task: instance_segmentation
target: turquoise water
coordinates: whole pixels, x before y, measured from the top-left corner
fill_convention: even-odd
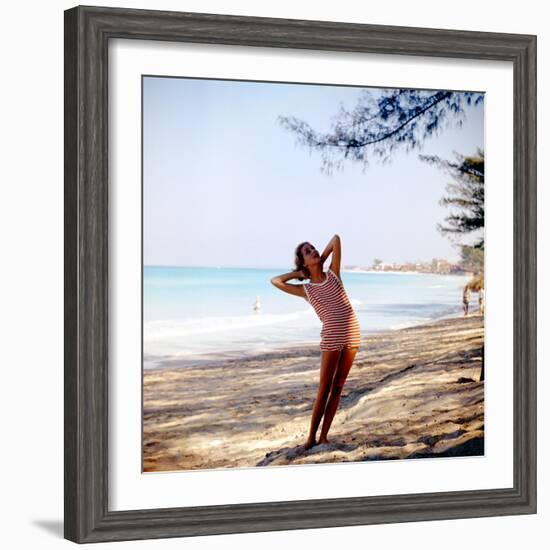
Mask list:
[[[272,286],[270,279],[286,270],[231,268],[164,267],[145,266],[143,282],[143,318],[144,368],[150,368],[167,359],[196,362],[221,354],[228,357],[269,351],[279,347],[309,342],[319,343],[321,323],[309,303],[302,298],[287,294]],[[355,310],[363,333],[399,328],[458,313],[462,308],[462,288],[469,277],[461,276],[422,274],[342,272],[341,276],[348,295]],[[254,306],[258,296],[262,308],[256,312]]]

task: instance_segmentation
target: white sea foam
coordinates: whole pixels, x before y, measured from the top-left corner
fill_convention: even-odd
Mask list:
[[[423,318],[417,318],[417,319],[406,322],[396,324],[389,326],[390,330],[398,330],[406,328],[410,328],[415,326],[420,325],[433,319],[426,317]]]
[[[162,339],[168,339],[186,336],[211,334],[257,328],[287,323],[298,323],[309,320],[314,316],[313,310],[306,309],[283,314],[267,314],[263,313],[240,316],[214,317],[209,317],[174,320],[162,320],[148,321],[144,323],[144,341],[153,342]]]

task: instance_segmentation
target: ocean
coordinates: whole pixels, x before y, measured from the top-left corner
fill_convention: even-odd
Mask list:
[[[181,364],[202,362],[221,357],[237,357],[272,351],[282,347],[295,346],[305,343],[319,343],[321,323],[310,304],[302,298],[287,294],[275,288],[270,281],[271,277],[290,270],[238,268],[182,267],[145,266],[143,274],[143,348],[144,368],[153,368],[165,361],[176,360]],[[341,271],[341,276],[348,295],[358,317],[362,333],[401,328],[462,312],[462,288],[469,278],[465,276],[406,273],[374,273]],[[253,309],[258,299],[260,306],[259,310]]]

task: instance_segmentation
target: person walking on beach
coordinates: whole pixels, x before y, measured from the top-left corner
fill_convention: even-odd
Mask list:
[[[478,300],[480,313],[483,315],[484,313],[484,289],[482,288],[480,288],[478,292]]]
[[[360,329],[357,317],[352,307],[340,277],[341,247],[340,237],[334,234],[321,255],[312,244],[307,241],[300,243],[295,250],[295,270],[272,278],[271,283],[281,290],[305,299],[309,302],[322,322],[320,347],[321,351],[320,382],[312,413],[309,434],[303,448],[308,449],[317,444],[316,437],[317,431],[322,418],[323,422],[318,444],[329,444],[327,436],[340,400],[342,390],[356,355],[360,342]],[[331,253],[333,258],[327,272],[323,272],[323,264]],[[293,279],[310,279],[307,284],[290,284],[286,282]]]
[[[468,286],[467,285],[464,287],[463,294],[463,305],[464,315],[466,316],[468,315],[470,296],[470,291]]]

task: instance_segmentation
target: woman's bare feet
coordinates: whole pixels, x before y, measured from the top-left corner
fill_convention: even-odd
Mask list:
[[[319,442],[319,444],[328,444],[330,443],[327,438],[326,436],[324,437],[320,437]]]
[[[307,450],[314,446],[317,442],[316,443],[315,439],[308,438],[305,443],[304,445],[304,449]]]

